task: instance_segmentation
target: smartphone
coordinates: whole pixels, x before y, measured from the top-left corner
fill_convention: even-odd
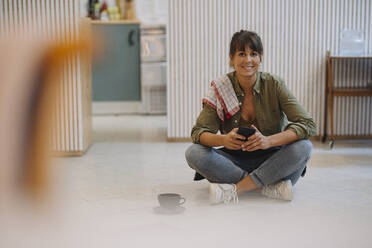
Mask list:
[[[253,135],[256,131],[256,129],[248,127],[239,127],[237,133],[245,137],[245,140],[242,141],[246,141],[249,136]]]

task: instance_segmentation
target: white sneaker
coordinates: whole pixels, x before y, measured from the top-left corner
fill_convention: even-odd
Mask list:
[[[238,203],[238,198],[236,190],[236,185],[234,184],[224,184],[210,183],[209,190],[209,195],[210,203],[213,204],[218,204],[223,202],[223,203],[227,204],[231,202]]]
[[[268,185],[263,187],[261,193],[265,196],[271,198],[285,200],[290,201],[293,199],[292,184],[290,180],[285,180],[287,181],[282,181],[276,184]]]

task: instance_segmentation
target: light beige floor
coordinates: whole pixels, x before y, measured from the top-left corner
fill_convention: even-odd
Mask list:
[[[184,158],[184,152],[189,143],[166,143],[166,116],[99,116],[94,118],[94,143],[83,157],[58,158],[54,167],[54,189],[58,194],[57,204],[62,217],[59,221],[57,232],[51,232],[49,240],[54,245],[49,247],[117,247],[372,247],[372,141],[337,141],[333,150],[329,150],[327,145],[315,142],[312,158],[309,163],[306,177],[299,181],[294,188],[294,201],[284,202],[266,198],[255,192],[240,196],[238,205],[228,205],[210,206],[208,202],[208,183],[204,181],[200,182],[192,182],[193,172],[187,165]],[[174,192],[182,194],[186,199],[185,211],[177,215],[158,215],[152,210],[158,205],[156,195],[162,192]]]

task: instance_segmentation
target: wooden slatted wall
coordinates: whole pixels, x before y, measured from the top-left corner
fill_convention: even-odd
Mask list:
[[[90,62],[81,58],[77,53],[68,57],[64,64],[64,69],[61,76],[60,87],[57,93],[57,103],[53,115],[53,129],[50,142],[50,149],[60,155],[78,155],[83,153],[90,144],[91,136],[91,81]],[[75,41],[78,39],[82,21],[79,0],[0,0],[0,35],[4,36],[21,35],[27,33],[47,39],[63,41],[67,43]],[[86,23],[85,27],[90,26]]]
[[[168,39],[169,50],[168,107],[168,139],[182,139],[190,137],[190,131],[201,108],[201,101],[211,81],[217,76],[230,71],[228,55],[229,43],[233,33],[242,29],[253,30],[261,36],[264,46],[264,57],[261,70],[276,74],[283,78],[298,99],[310,112],[318,125],[318,133],[322,135],[324,120],[324,98],[326,50],[337,53],[339,48],[339,32],[343,29],[356,29],[365,31],[367,53],[372,54],[372,2],[368,0],[252,0],[169,0],[169,16]],[[372,135],[372,104],[371,97],[337,97],[335,103],[335,135]],[[336,83],[350,86],[361,85],[365,86],[368,82],[372,83],[372,61],[355,61],[336,63]]]

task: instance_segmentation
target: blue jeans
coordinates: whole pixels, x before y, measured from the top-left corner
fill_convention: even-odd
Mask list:
[[[312,143],[308,140],[299,140],[283,146],[279,149],[262,153],[256,156],[244,155],[236,155],[229,153],[224,149],[217,149],[198,144],[193,144],[187,149],[185,154],[188,165],[198,173],[212,183],[231,183],[235,184],[244,178],[249,175],[258,187],[262,187],[266,185],[289,179],[293,185],[297,182],[300,176],[304,174],[307,163],[311,155],[312,147]]]

